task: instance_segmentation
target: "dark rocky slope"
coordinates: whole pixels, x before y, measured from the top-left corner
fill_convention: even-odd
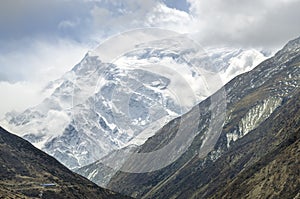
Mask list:
[[[59,163],[56,159],[37,149],[27,141],[26,141],[19,137],[8,132],[4,129],[0,127],[0,198],[62,198],[104,198],[102,199],[111,198],[130,198],[99,187],[85,178],[68,170],[66,167]]]

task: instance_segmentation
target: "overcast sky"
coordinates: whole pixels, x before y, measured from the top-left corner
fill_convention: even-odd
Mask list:
[[[135,28],[150,27],[160,27],[183,33],[194,33],[201,44],[205,46],[216,46],[231,45],[247,48],[251,47],[269,49],[278,49],[290,39],[300,36],[300,0],[176,0],[54,0],[50,1],[36,0],[2,0],[0,4],[0,89],[1,93],[0,118],[5,112],[15,109],[19,111],[31,105],[38,103],[42,98],[38,91],[49,81],[58,78],[80,61],[87,51],[94,48],[103,40],[114,34]]]

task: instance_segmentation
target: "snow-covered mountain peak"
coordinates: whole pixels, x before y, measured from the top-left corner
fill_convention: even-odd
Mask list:
[[[59,79],[50,83],[45,90],[49,93],[48,97],[38,106],[30,108],[19,114],[8,114],[1,124],[12,131],[17,133],[59,160],[70,168],[76,168],[94,162],[112,151],[126,146],[143,144],[149,137],[171,119],[184,113],[197,103],[203,100],[222,85],[221,81],[214,88],[207,86],[207,79],[206,74],[220,72],[220,78],[227,80],[240,73],[254,66],[254,64],[264,58],[258,51],[235,49],[211,49],[207,51],[196,49],[195,44],[188,39],[178,39],[178,35],[164,35],[162,31],[157,35],[143,32],[134,35],[141,39],[137,42],[124,34],[109,43],[104,43],[102,47],[87,53],[81,62]],[[125,39],[122,45],[119,43]]]

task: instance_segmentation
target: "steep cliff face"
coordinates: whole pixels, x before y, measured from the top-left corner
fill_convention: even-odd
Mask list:
[[[281,105],[282,99],[278,98],[271,97],[264,100],[262,102],[258,102],[254,107],[250,108],[246,114],[241,119],[241,120],[238,125],[238,128],[231,133],[227,133],[226,135],[227,139],[227,147],[229,148],[231,142],[233,141],[233,142],[242,137],[257,127],[272,114],[275,109]]]
[[[212,151],[205,156],[201,156],[201,148],[205,143],[204,137],[209,136],[207,130],[212,117],[211,110],[211,97],[199,104],[200,114],[198,118],[199,124],[198,133],[187,151],[173,163],[163,169],[143,174],[119,172],[113,177],[108,186],[113,189],[137,198],[216,198],[220,197],[233,198],[238,192],[234,183],[239,182],[250,172],[240,194],[248,193],[245,197],[258,196],[265,198],[270,195],[276,199],[276,194],[286,196],[291,192],[291,196],[296,196],[300,188],[297,178],[286,178],[293,172],[297,173],[298,162],[292,162],[298,158],[298,152],[299,116],[299,97],[300,75],[300,37],[290,42],[273,57],[263,62],[251,71],[237,77],[225,85],[227,112],[221,135]],[[143,145],[139,149],[139,153],[155,150],[168,141],[171,135],[176,133],[176,128],[166,128],[161,129]],[[281,161],[280,165],[287,169],[284,177],[278,182],[275,176],[276,171],[274,166],[277,161]],[[269,178],[261,175],[266,175],[266,169],[270,169],[270,182],[264,185],[256,183],[260,177]],[[285,159],[279,160],[285,154],[289,154],[286,160],[290,165],[286,166]],[[289,185],[287,179],[292,179],[295,187]],[[270,191],[264,195],[260,195],[266,187]],[[282,187],[278,189],[271,187],[272,183]],[[249,171],[258,165],[258,171],[252,172]],[[248,185],[253,188],[252,192],[244,188]],[[228,190],[232,190],[232,194],[225,195]],[[172,126],[173,120],[166,126]],[[260,185],[265,188],[259,189]],[[126,164],[131,164],[129,160]],[[261,166],[262,162],[266,166]],[[283,186],[284,182],[288,186]]]

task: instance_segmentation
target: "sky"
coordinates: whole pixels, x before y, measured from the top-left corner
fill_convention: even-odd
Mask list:
[[[54,0],[50,1],[38,0],[3,0],[0,4],[0,90],[1,94],[0,119],[7,112],[12,110],[21,111],[40,102],[44,97],[39,91],[50,81],[57,79],[80,61],[88,50],[96,48],[99,43],[112,35],[137,28],[152,27],[157,27],[184,33],[192,33],[202,46],[237,46],[243,48],[253,48],[278,49],[288,41],[300,35],[300,0],[178,0]]]

